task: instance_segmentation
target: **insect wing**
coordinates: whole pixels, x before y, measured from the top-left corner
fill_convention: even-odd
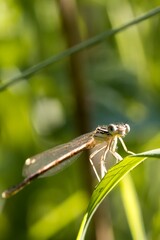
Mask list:
[[[85,143],[87,147],[87,143],[93,139],[93,132],[82,135],[68,143],[64,144],[63,144],[48,150],[34,156],[26,160],[23,170],[23,175],[24,177],[28,177],[44,167],[48,164],[55,161],[56,160],[68,153],[72,153],[73,150],[77,149],[77,151],[83,144],[84,146],[84,148],[80,151],[85,150]],[[78,158],[80,154],[78,150],[77,153],[78,154],[75,153],[72,157],[65,159],[57,165],[40,176],[43,177],[44,177],[52,175],[58,172]]]

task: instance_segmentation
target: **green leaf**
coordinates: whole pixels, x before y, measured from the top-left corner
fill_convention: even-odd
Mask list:
[[[138,165],[149,157],[160,158],[160,148],[149,151],[125,157],[122,161],[115,165],[110,169],[102,180],[96,187],[91,197],[91,199],[86,213],[81,224],[81,225],[77,238],[77,240],[83,240],[85,236],[87,229],[92,217],[96,210],[103,200],[114,187],[133,169]]]

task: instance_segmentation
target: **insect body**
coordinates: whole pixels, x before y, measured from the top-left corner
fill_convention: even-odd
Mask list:
[[[81,152],[88,149],[92,149],[92,153],[90,155],[89,160],[92,166],[98,181],[105,175],[107,171],[105,164],[106,160],[107,162],[108,153],[112,154],[117,161],[117,162],[123,159],[116,151],[117,143],[119,139],[124,149],[128,153],[133,154],[132,152],[128,151],[126,147],[122,138],[131,130],[128,124],[111,124],[107,126],[101,126],[97,127],[95,131],[85,134],[67,143],[58,146],[36,155],[26,160],[23,171],[23,176],[26,178],[22,182],[15,186],[7,190],[2,193],[2,197],[6,198],[10,197],[18,192],[35,179],[39,177],[43,177],[55,174],[57,172],[63,168],[67,164],[77,158]],[[100,161],[101,175],[100,177],[94,165],[92,160],[97,154],[101,154]]]

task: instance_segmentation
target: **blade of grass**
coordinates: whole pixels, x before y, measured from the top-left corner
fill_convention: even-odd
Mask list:
[[[160,13],[160,7],[158,7],[156,8],[151,10],[139,17],[138,17],[131,21],[125,24],[118,28],[116,28],[112,30],[106,31],[92,38],[78,44],[73,47],[66,50],[43,61],[24,71],[19,75],[11,79],[6,83],[1,85],[0,87],[0,91],[2,91],[6,89],[10,86],[16,83],[21,80],[28,78],[37,72],[48,66],[61,60],[66,57],[70,56],[70,55],[78,52],[86,48],[90,47],[99,43],[116,34],[128,28],[145,20],[159,13]]]
[[[77,240],[84,240],[87,229],[92,217],[96,210],[103,200],[114,187],[132,170],[138,165],[149,157],[153,158],[160,158],[160,149],[155,149],[153,150],[137,154],[130,156],[128,156],[121,161],[110,169],[100,183],[98,184],[93,193],[88,207],[87,212],[84,217],[77,237]]]
[[[132,238],[134,240],[140,239],[143,240],[147,239],[144,227],[143,220],[140,207],[138,198],[134,185],[132,178],[131,179],[130,175],[128,175],[120,182],[121,194],[122,198],[124,207],[126,214],[129,226],[131,232]]]

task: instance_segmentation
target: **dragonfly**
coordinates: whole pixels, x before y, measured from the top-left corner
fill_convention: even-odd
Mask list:
[[[122,138],[126,136],[130,131],[130,126],[127,124],[110,124],[108,125],[99,126],[93,131],[85,134],[78,137],[67,143],[60,145],[29,158],[25,162],[23,169],[24,180],[18,184],[6,190],[2,194],[2,198],[9,198],[17,193],[34,180],[40,177],[44,177],[52,175],[60,171],[67,165],[75,159],[85,150],[93,150],[89,157],[90,162],[94,172],[99,182],[107,172],[106,162],[110,153],[116,160],[116,162],[122,161],[122,157],[118,154],[117,149],[117,144],[119,139],[125,152],[131,154],[135,154],[128,150]],[[99,154],[100,156],[99,162],[100,166],[101,173],[100,177],[93,162],[93,158]]]

